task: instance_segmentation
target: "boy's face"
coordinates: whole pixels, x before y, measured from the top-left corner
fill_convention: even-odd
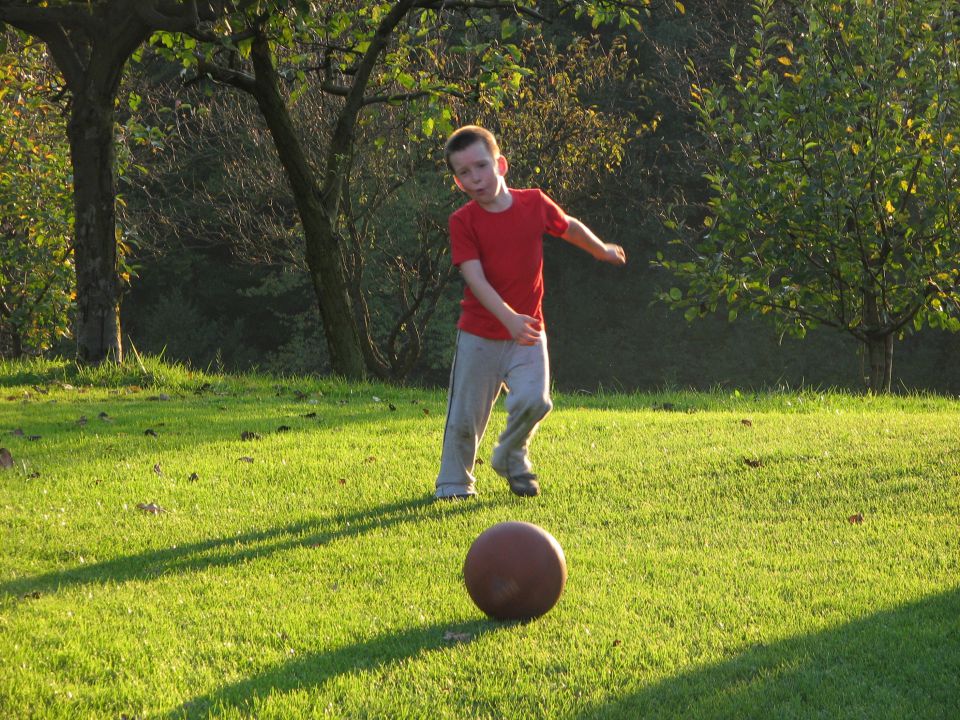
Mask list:
[[[503,179],[508,167],[506,158],[501,155],[494,158],[485,144],[478,141],[450,155],[450,161],[457,186],[480,205],[489,205],[495,203],[502,192],[507,190]]]

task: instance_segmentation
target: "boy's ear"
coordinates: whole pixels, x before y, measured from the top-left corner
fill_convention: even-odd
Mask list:
[[[506,157],[502,155],[499,155],[496,160],[497,164],[497,171],[500,176],[505,176],[509,168],[509,163]]]

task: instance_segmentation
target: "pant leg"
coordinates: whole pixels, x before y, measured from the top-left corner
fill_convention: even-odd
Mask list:
[[[502,359],[512,342],[486,339],[461,331],[458,337],[451,373],[447,413],[440,468],[436,483],[435,496],[440,498],[458,495],[475,494],[473,470],[478,446],[487,426],[493,406],[500,392],[503,382],[501,371]]]
[[[508,415],[506,427],[500,436],[491,461],[492,468],[503,477],[531,472],[532,466],[529,457],[529,444],[540,422],[553,409],[549,393],[549,362],[545,336],[536,345],[526,346],[514,344],[508,357],[504,375],[508,393],[505,403]]]

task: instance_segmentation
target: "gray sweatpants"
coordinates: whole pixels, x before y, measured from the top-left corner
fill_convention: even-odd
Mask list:
[[[451,372],[446,423],[440,469],[436,482],[436,498],[476,494],[473,471],[478,447],[483,436],[494,405],[504,385],[508,392],[505,404],[508,415],[506,426],[493,451],[491,466],[498,474],[505,477],[530,472],[532,468],[528,455],[529,442],[539,423],[552,408],[549,392],[549,370],[546,337],[533,346],[520,345],[511,340],[489,340],[460,330]]]

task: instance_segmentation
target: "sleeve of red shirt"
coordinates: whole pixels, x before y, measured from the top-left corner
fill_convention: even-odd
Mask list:
[[[569,227],[569,222],[566,214],[551,198],[541,191],[539,191],[542,202],[544,218],[544,231],[556,237],[560,237],[566,232]]]
[[[474,234],[461,214],[453,213],[449,218],[449,230],[451,246],[451,261],[453,265],[459,267],[464,261],[479,259],[479,252]]]

